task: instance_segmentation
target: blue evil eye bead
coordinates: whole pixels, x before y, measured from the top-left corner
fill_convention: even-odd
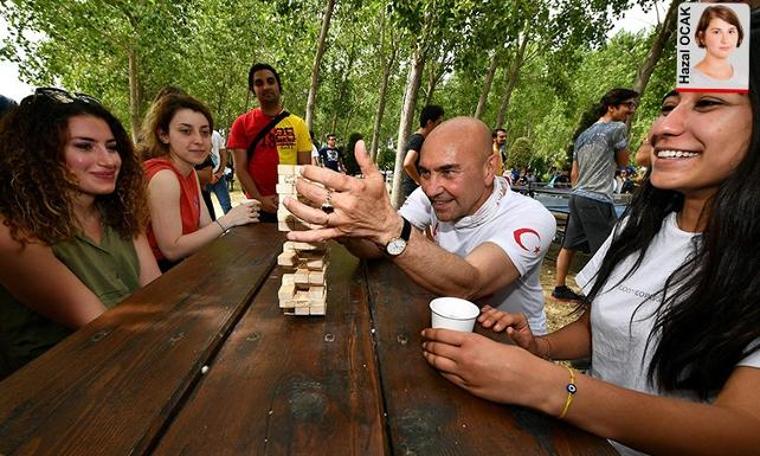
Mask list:
[[[566,390],[567,388],[568,393],[573,394],[577,393],[577,389],[575,385],[573,384],[568,384]]]

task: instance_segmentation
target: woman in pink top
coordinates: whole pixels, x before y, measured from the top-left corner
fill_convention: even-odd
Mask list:
[[[148,232],[148,239],[163,272],[195,252],[232,227],[258,221],[258,207],[252,203],[241,204],[215,221],[211,220],[207,208],[201,203],[199,182],[194,166],[203,163],[211,151],[211,134],[213,130],[213,120],[209,111],[200,101],[183,94],[169,94],[158,99],[149,111],[144,124],[142,152],[148,183],[148,197],[151,220]]]

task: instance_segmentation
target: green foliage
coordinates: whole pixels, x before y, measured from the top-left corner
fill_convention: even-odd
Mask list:
[[[633,4],[652,5],[650,0],[337,0],[322,65],[314,122],[317,139],[334,130],[340,143],[347,144],[350,132],[360,133],[370,142],[385,60],[395,45],[401,50],[392,68],[380,132],[378,165],[391,170],[396,156],[392,146],[396,138],[411,53],[418,39],[426,42],[426,72],[421,80],[424,93],[431,78],[437,81],[433,101],[445,107],[447,117],[473,115],[492,54],[497,56],[498,67],[482,119],[493,126],[508,77],[507,72],[519,39],[527,33],[531,38],[506,117],[511,164],[545,167],[567,165],[566,152],[582,115],[609,87],[630,85],[654,38],[651,31],[605,38],[613,20]],[[0,58],[19,62],[23,80],[36,85],[55,85],[91,94],[99,98],[127,124],[131,120],[128,51],[137,54],[138,112],[142,116],[156,92],[166,84],[178,85],[208,104],[220,128],[228,128],[239,114],[256,105],[247,88],[248,69],[255,60],[270,63],[281,72],[286,108],[303,117],[324,0],[82,0],[62,2],[55,0],[0,0],[0,13],[8,21],[10,36],[0,46]],[[654,72],[633,123],[631,145],[634,150],[658,112],[660,97],[672,87],[675,61],[672,39]]]

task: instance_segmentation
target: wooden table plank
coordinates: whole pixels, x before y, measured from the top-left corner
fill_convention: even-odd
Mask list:
[[[147,286],[16,373],[0,383],[0,454],[18,453],[61,454],[139,454],[150,446],[198,378],[201,367],[216,353],[231,329],[246,309],[252,295],[273,267],[283,237],[271,224],[237,228]]]
[[[545,415],[521,407],[499,405],[473,396],[446,380],[427,364],[422,355],[420,330],[430,326],[429,301],[433,296],[414,284],[397,268],[388,261],[368,263],[367,270],[371,307],[376,331],[375,335],[392,448],[394,454],[546,454],[569,455],[616,454],[606,441]]]
[[[326,317],[285,316],[278,307],[277,291],[281,280],[279,270],[272,274],[196,389],[154,451],[157,455],[192,454],[386,454],[381,395],[369,326],[370,320],[364,276],[357,259],[349,255],[342,246],[334,244],[331,248],[328,276],[328,304]]]

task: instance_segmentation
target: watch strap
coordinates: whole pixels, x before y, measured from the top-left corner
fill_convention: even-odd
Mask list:
[[[407,219],[402,216],[403,225],[402,230],[400,236],[401,239],[408,242],[410,238],[411,232],[411,228],[412,228],[411,224]]]

